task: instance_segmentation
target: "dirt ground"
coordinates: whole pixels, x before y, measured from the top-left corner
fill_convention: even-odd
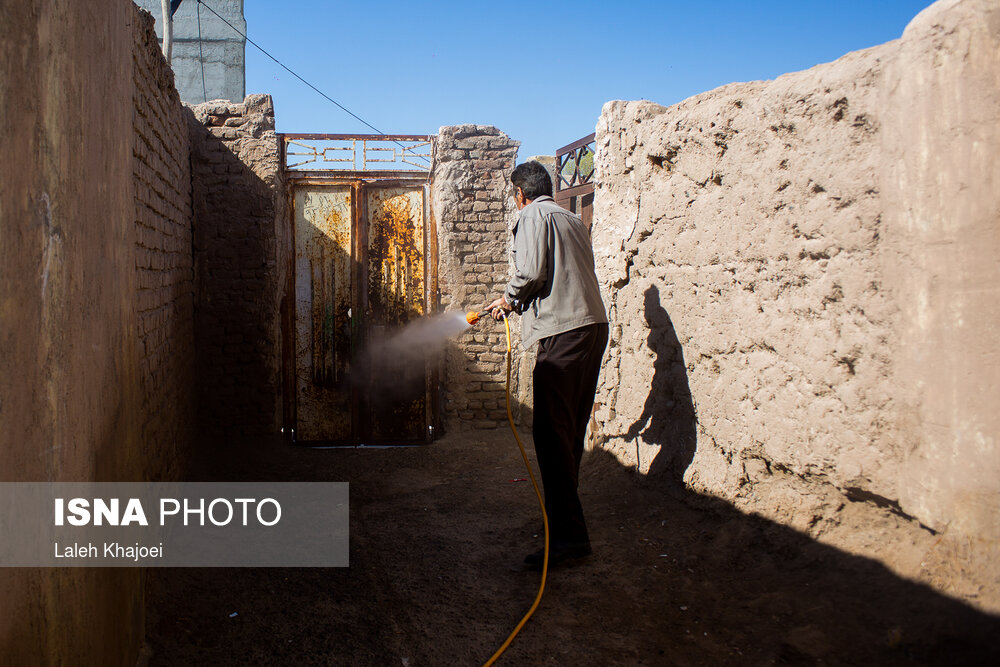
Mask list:
[[[348,481],[351,495],[351,566],[335,569],[150,569],[146,657],[150,665],[478,665],[487,660],[531,605],[541,574],[518,569],[523,556],[541,546],[539,507],[525,471],[509,429],[450,434],[431,445],[413,448],[313,450],[277,442],[232,442],[221,446],[217,460],[194,476],[213,481]],[[595,555],[578,567],[551,571],[541,606],[497,664],[502,665],[969,665],[1000,664],[1000,620],[897,577],[880,564],[827,547],[778,524],[738,513],[728,505],[622,468],[611,455],[588,452],[581,473],[581,494],[591,531]]]

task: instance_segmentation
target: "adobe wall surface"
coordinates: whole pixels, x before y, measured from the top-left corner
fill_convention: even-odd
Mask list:
[[[882,82],[881,185],[886,233],[885,279],[894,299],[892,365],[896,372],[897,406],[894,422],[902,452],[898,494],[903,508],[937,529],[948,528],[994,540],[1000,539],[1000,433],[997,392],[1000,383],[1000,359],[996,347],[1000,332],[1000,267],[996,258],[1000,247],[1000,40],[1000,5],[982,0],[940,1],[911,21],[884,72]]]
[[[191,321],[191,266],[183,250],[190,219],[186,143],[174,137],[183,136],[181,110],[169,70],[158,55],[150,17],[125,0],[100,3],[46,1],[0,4],[0,21],[6,29],[0,47],[0,133],[11,158],[0,165],[0,430],[0,479],[7,481],[109,481],[167,477],[176,471],[191,418],[185,400],[172,401],[190,373],[191,347],[182,338]],[[0,655],[11,664],[134,664],[143,635],[142,572],[131,569],[3,569],[0,575]]]
[[[459,312],[478,311],[501,294],[507,282],[511,239],[510,228],[515,214],[509,181],[519,144],[492,126],[461,125],[440,128],[436,141],[431,190],[432,208],[438,233],[440,302],[443,310]],[[493,428],[506,422],[505,372],[506,335],[502,325],[484,317],[482,321],[456,338],[446,351],[445,361],[443,414],[448,428]],[[512,401],[519,406],[525,401],[519,350],[520,320],[515,316],[510,323],[515,354],[512,381]]]
[[[281,301],[288,272],[289,226],[285,220],[285,198],[279,142],[275,134],[274,105],[269,95],[250,95],[241,103],[210,102],[189,108],[189,131],[192,159],[195,226],[196,300],[196,325],[199,420],[204,433],[209,436],[268,434],[281,429]]]
[[[598,124],[594,240],[599,273],[610,311],[612,338],[598,396],[597,430],[604,447],[641,471],[720,497],[852,551],[879,558],[900,572],[987,608],[1000,609],[996,552],[1000,543],[1000,457],[995,389],[1000,381],[1000,362],[992,349],[1000,319],[997,303],[998,195],[1000,7],[981,0],[951,0],[935,4],[913,20],[902,39],[768,82],[731,84],[667,108],[648,102],[608,102]]]

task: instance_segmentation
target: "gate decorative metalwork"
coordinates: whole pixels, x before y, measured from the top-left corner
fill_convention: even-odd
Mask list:
[[[388,171],[395,175],[400,172],[415,171],[430,172],[432,140],[428,137],[413,135],[355,135],[333,134],[285,134],[286,171],[335,171],[375,173],[379,171]]]
[[[593,133],[561,148],[556,153],[556,167],[555,200],[557,204],[579,215],[589,227],[592,222],[594,161],[595,157],[594,144],[596,135]]]

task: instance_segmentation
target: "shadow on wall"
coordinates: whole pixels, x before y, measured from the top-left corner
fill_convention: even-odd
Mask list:
[[[715,635],[711,648],[696,659],[696,664],[815,664],[830,661],[836,664],[987,664],[1000,658],[1000,650],[991,639],[1000,631],[1000,619],[942,594],[928,586],[901,578],[876,560],[850,554],[774,521],[741,513],[728,502],[691,491],[682,479],[694,457],[697,441],[697,414],[690,388],[682,346],[655,284],[644,291],[644,317],[650,332],[645,343],[654,356],[653,375],[641,414],[621,436],[634,448],[640,470],[645,470],[639,442],[660,447],[644,476],[633,466],[624,467],[614,455],[598,447],[588,453],[581,470],[580,493],[594,536],[608,540],[610,550],[623,549],[618,543],[634,529],[635,546],[654,547],[646,563],[636,565],[671,575],[663,609],[676,609],[675,598],[694,602],[713,617],[709,632]],[[740,647],[739,656],[710,655],[720,641],[731,647]],[[687,626],[692,620],[681,613],[665,624]],[[662,652],[677,655],[670,639],[660,637]],[[625,489],[620,502],[611,492],[613,488]]]
[[[650,389],[641,414],[622,437],[635,443],[640,470],[642,466],[638,443],[640,435],[645,443],[659,446],[659,451],[649,466],[649,475],[683,485],[684,472],[693,460],[696,443],[696,414],[681,345],[669,314],[661,305],[659,289],[651,284],[644,293],[644,316],[649,329],[647,345],[655,356],[653,376]]]
[[[274,224],[274,201],[271,188],[220,139],[213,134],[188,111],[194,193],[195,323],[199,424],[205,436],[262,435],[276,431],[276,407],[280,389],[277,331],[278,309],[275,300],[276,243]]]

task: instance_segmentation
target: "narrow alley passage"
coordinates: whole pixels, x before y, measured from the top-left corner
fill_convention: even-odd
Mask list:
[[[522,557],[540,545],[540,518],[529,482],[514,481],[526,476],[510,431],[455,432],[429,446],[411,448],[311,450],[273,442],[233,442],[202,475],[207,479],[351,482],[351,567],[336,569],[150,569],[146,657],[151,665],[211,664],[392,665],[478,665],[491,655],[531,604],[540,574],[518,570]],[[781,526],[735,512],[726,505],[637,475],[597,450],[586,455],[581,480],[582,497],[592,525],[595,555],[578,567],[552,571],[540,607],[499,663],[509,665],[986,664],[998,658],[995,642],[1000,622],[921,586],[899,579],[879,564],[826,547]]]

